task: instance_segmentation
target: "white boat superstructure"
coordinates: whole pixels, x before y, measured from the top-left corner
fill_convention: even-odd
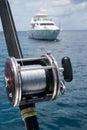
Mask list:
[[[32,19],[31,24],[31,29],[29,34],[30,38],[36,39],[49,40],[55,40],[57,37],[60,31],[59,27],[56,26],[55,22],[51,19],[49,18],[47,14],[39,14],[35,15]]]

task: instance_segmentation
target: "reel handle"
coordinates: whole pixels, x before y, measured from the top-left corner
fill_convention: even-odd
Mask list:
[[[66,56],[67,57],[63,57],[61,62],[62,64],[63,72],[64,80],[67,82],[71,82],[73,78],[72,66],[71,63],[70,58]]]

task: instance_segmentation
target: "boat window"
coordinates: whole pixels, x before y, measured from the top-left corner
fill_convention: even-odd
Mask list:
[[[40,23],[40,25],[54,25],[54,23]]]
[[[32,24],[32,28],[36,27],[35,26],[35,24]]]

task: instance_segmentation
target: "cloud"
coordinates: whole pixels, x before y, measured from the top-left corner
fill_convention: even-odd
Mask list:
[[[77,4],[85,2],[87,2],[87,0],[70,0],[72,3]]]
[[[87,27],[86,21],[87,13],[87,0],[37,0],[39,1],[35,0],[9,0],[10,3],[14,14],[14,17],[17,27],[18,30],[23,29],[21,30],[29,29],[29,26],[32,16],[39,12],[46,13],[54,17],[55,21],[60,22],[61,22],[62,25],[65,30],[67,24],[67,29],[70,28],[81,28],[85,26],[86,29]]]
[[[36,1],[32,0],[9,0],[10,5],[14,19],[17,30],[23,30],[27,29],[28,30],[29,29],[29,25],[32,17],[37,11],[38,13],[38,11],[40,7],[39,8],[40,4],[40,1],[42,0],[38,0],[38,2],[35,0]]]
[[[47,4],[43,6],[41,6],[40,11],[40,12],[44,12],[49,14],[50,15],[54,16],[54,17],[58,16],[57,17],[59,16],[60,17],[64,16],[62,17],[66,16],[71,15],[71,8],[72,8],[70,4],[70,0],[47,0]],[[49,5],[49,9],[48,7]]]
[[[37,13],[46,13],[52,16],[55,20],[55,21],[59,22],[57,21],[61,22],[61,23],[63,27],[64,30],[66,27],[66,25],[68,30],[68,25],[72,30],[72,27],[75,27],[76,29],[77,25],[79,29],[81,25],[81,28],[85,26],[86,30],[87,28],[87,23],[86,25],[87,18],[86,20],[87,14],[87,0],[9,0],[10,5],[12,10],[13,15],[17,29],[18,30],[28,30],[29,28],[29,26],[32,16],[36,14]],[[82,22],[79,22],[80,21]]]
[[[78,4],[73,3],[75,4],[70,3],[72,4],[71,15],[69,17],[65,18],[65,20],[63,22],[64,29],[68,29],[66,28],[71,29],[76,29],[74,30],[83,29],[87,29],[87,2],[81,2]]]
[[[83,0],[81,2],[81,0],[77,3],[79,4],[77,4],[76,0],[75,1],[75,2],[72,0],[52,0],[52,3],[50,0],[50,7],[48,11],[46,12],[48,12],[54,16],[55,16],[56,21],[57,21],[59,20],[63,29],[87,29],[87,23],[86,25],[87,17],[86,19],[87,15],[87,1]]]

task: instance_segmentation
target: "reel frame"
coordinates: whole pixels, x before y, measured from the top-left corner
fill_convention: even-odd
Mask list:
[[[60,86],[59,71],[57,63],[53,56],[49,54],[45,55],[44,55],[39,58],[31,58],[19,59],[15,59],[14,57],[7,59],[5,67],[5,77],[7,93],[9,100],[14,106],[17,106],[25,104],[34,103],[41,101],[45,101],[52,100],[56,99],[60,92]],[[26,79],[22,79],[23,75],[21,72],[26,70],[26,67],[24,66],[30,66],[34,65],[36,67],[34,68],[27,68],[27,71],[31,71],[35,70],[37,74],[39,69],[44,71],[46,75],[45,75],[46,80],[45,84],[46,84],[44,91],[33,94],[28,92],[24,93],[23,88],[23,87],[25,88],[26,86],[27,85],[23,86],[23,81],[21,81]],[[39,68],[37,68],[38,63],[40,65],[42,66]],[[40,81],[39,79],[38,83]],[[42,76],[44,77],[43,74]],[[41,86],[43,85],[42,83]]]

